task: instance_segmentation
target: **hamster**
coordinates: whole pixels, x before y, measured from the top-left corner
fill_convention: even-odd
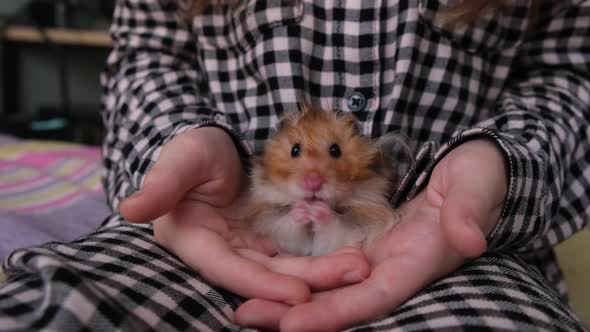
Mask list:
[[[361,135],[356,120],[353,115],[302,106],[299,112],[291,112],[282,118],[276,133],[266,142],[261,155],[254,158],[250,181],[248,225],[254,232],[269,237],[274,243],[279,253],[298,255],[322,255],[346,246],[363,247],[394,225],[399,217],[386,197],[392,190],[393,174],[376,141]]]

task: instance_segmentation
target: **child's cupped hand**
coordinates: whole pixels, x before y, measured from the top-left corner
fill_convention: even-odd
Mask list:
[[[413,199],[400,207],[401,221],[388,232],[370,244],[366,251],[371,267],[371,274],[362,282],[331,290],[314,292],[311,297],[311,301],[294,306],[258,299],[247,301],[238,309],[237,320],[242,325],[287,331],[332,331],[341,330],[363,322],[373,320],[394,309],[439,278],[459,268],[467,258],[479,257],[486,249],[486,237],[499,221],[506,197],[508,184],[503,152],[491,141],[481,139],[467,142],[452,150],[434,169],[426,188]]]
[[[369,274],[369,266],[365,256],[359,249],[347,248],[326,257],[274,257],[274,249],[268,241],[236,227],[225,219],[223,211],[229,208],[244,189],[246,178],[237,150],[230,136],[222,129],[215,127],[203,127],[180,134],[164,146],[155,164],[148,172],[141,189],[123,201],[119,206],[120,212],[128,221],[141,223],[153,222],[155,240],[161,245],[176,254],[190,267],[214,285],[222,287],[248,298],[259,298],[293,305],[307,301],[312,291],[333,288],[360,281]]]

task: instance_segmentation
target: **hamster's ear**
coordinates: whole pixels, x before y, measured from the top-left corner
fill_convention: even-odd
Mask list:
[[[397,181],[401,179],[404,174],[411,168],[415,161],[414,158],[414,149],[409,142],[409,138],[399,133],[388,133],[376,139],[376,145],[379,152],[379,157],[374,170],[388,177],[395,188],[398,184]]]
[[[339,110],[336,114],[339,119],[345,123],[348,127],[352,128],[355,135],[360,135],[361,133],[361,129],[360,124],[356,117],[354,115],[340,111]]]
[[[278,132],[279,131],[287,127],[292,127],[296,125],[298,121],[301,116],[299,112],[291,111],[286,111],[281,117],[276,127]]]
[[[305,102],[299,102],[298,105],[298,109],[301,116],[305,116],[307,114],[314,112],[315,110],[311,105]]]
[[[404,160],[408,161],[411,165],[414,161],[414,155],[413,150],[409,143],[409,139],[405,136],[401,134],[397,133],[387,133],[377,139],[376,143],[379,150],[384,159],[388,160],[391,163],[396,163],[397,161]]]

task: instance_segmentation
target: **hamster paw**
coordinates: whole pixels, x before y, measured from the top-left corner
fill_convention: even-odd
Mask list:
[[[312,221],[317,224],[327,224],[331,223],[334,218],[334,214],[332,210],[328,204],[322,201],[314,201],[309,204],[309,215]]]
[[[303,201],[298,201],[300,202],[295,203],[292,210],[291,209],[290,214],[295,222],[302,224],[307,224],[311,222],[310,210],[310,206],[307,202]]]

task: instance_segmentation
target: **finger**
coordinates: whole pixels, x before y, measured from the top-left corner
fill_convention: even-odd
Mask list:
[[[125,199],[119,206],[119,210],[124,218],[131,222],[150,222],[172,210],[184,196],[192,184],[187,181],[183,181],[181,173],[177,173],[167,167],[167,165],[155,165],[146,176],[146,179],[141,190]]]
[[[450,189],[448,194],[445,198],[441,210],[441,223],[445,235],[452,247],[465,257],[478,257],[486,250],[487,244],[482,228],[491,216],[493,207],[490,206],[489,200],[482,196],[468,191],[460,186],[455,186]]]
[[[238,255],[219,234],[203,227],[195,227],[185,228],[179,227],[175,240],[171,245],[173,251],[179,255],[184,262],[199,273],[210,282],[244,297],[251,298],[261,298],[289,304],[294,304],[306,301],[310,295],[309,287],[301,280],[292,276],[278,274],[269,270],[261,264]]]
[[[447,273],[458,266],[458,257],[452,257],[452,261],[441,255],[432,255],[431,259],[416,259],[419,257],[406,257],[400,256],[392,259],[385,264],[378,265],[364,282],[346,287],[319,293],[313,297],[312,301],[295,306],[284,315],[280,325],[281,331],[338,331],[381,316],[389,311],[394,309],[433,280]],[[330,314],[326,314],[326,310],[330,310]]]
[[[134,222],[149,222],[163,215],[174,208],[177,203],[183,198],[190,189],[203,185],[205,189],[209,187],[219,185],[212,177],[213,171],[208,167],[213,158],[211,152],[203,142],[208,137],[212,135],[220,135],[221,129],[205,127],[189,131],[176,137],[164,146],[155,164],[147,173],[140,191],[124,200],[120,206],[121,214],[128,220]]]
[[[398,275],[392,274],[388,281],[378,277],[375,271],[368,279],[361,283],[347,287],[322,293],[317,296],[310,302],[293,307],[281,320],[281,331],[337,331],[379,316],[383,314],[401,302],[405,295],[409,296],[412,290]],[[324,314],[329,307],[330,315]]]
[[[262,264],[270,270],[282,274],[295,276],[303,280],[314,290],[325,290],[359,282],[367,278],[370,272],[370,266],[368,260],[362,251],[357,248],[347,247],[326,256],[318,256],[286,257],[278,256],[270,257],[252,250],[242,249],[238,252],[245,257],[258,262]]]
[[[252,299],[241,305],[237,310],[235,314],[235,320],[240,326],[261,329],[267,331],[274,331],[279,329],[281,319],[291,307],[291,306],[281,303],[274,302],[261,299]]]

